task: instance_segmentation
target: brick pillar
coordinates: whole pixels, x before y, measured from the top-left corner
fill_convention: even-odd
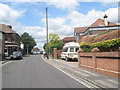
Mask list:
[[[100,51],[98,48],[93,48],[92,50],[93,54],[92,52],[93,65],[93,70],[96,71],[97,71],[97,64],[96,57],[96,53]]]
[[[78,51],[78,65],[80,68],[81,62],[80,53],[84,52],[82,51],[84,50],[80,49]]]
[[[54,59],[57,59],[57,48],[54,48]]]

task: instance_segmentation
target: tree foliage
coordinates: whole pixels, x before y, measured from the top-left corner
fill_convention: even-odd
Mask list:
[[[53,49],[56,48],[59,50],[61,50],[63,45],[62,41],[58,35],[56,34],[54,34],[50,33],[49,36],[49,40],[50,40],[48,44],[48,49],[49,53],[53,55]],[[45,50],[46,52],[46,47],[47,49],[46,45],[47,47],[46,42],[43,47]]]
[[[28,50],[29,54],[35,45],[36,47],[36,43],[33,37],[31,36],[26,32],[21,35],[21,39],[24,45],[24,50],[25,50],[24,54],[28,53],[27,52],[27,46],[29,49],[28,48],[29,52]]]

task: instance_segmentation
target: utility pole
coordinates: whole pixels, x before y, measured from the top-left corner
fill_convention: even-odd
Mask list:
[[[47,55],[48,53],[48,10],[46,6],[46,41],[47,39],[46,49]]]

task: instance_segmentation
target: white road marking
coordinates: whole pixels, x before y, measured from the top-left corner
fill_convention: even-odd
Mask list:
[[[118,81],[114,81],[110,79],[106,79],[109,81],[119,85],[119,82]]]
[[[94,80],[97,81],[100,83],[102,83],[102,84],[107,86],[111,88],[119,88],[117,87],[116,87],[104,81],[100,80]]]
[[[88,71],[87,71],[80,69],[82,71],[95,76],[100,76],[98,75],[97,75]]]
[[[0,65],[1,66],[5,65],[13,61],[9,61],[5,63]]]

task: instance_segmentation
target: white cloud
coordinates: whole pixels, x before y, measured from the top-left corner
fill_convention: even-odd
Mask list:
[[[75,9],[79,4],[80,3],[76,0],[71,0],[67,1],[63,0],[46,0],[44,1],[48,4],[46,5],[52,5],[56,7],[57,8],[64,9],[68,9],[70,11]]]
[[[87,14],[83,14],[77,11],[74,11],[70,13],[67,17],[67,19],[69,19],[73,22],[71,24],[76,27],[89,26],[99,18],[102,18],[103,19],[104,14],[107,14],[108,16],[108,20],[112,22],[117,23],[118,19],[118,8],[111,8],[103,12],[102,11],[90,10]]]
[[[57,8],[64,9],[66,9],[70,11],[75,9],[79,4],[80,3],[76,0],[71,0],[67,1],[63,0],[2,0],[0,1],[7,2],[45,2],[46,3],[46,7],[47,6],[51,5]]]
[[[49,23],[48,21],[49,27],[49,29],[54,29],[55,30],[59,28],[65,23],[65,19],[60,17],[56,17],[58,18],[50,18],[48,19]],[[43,24],[44,22],[44,25],[46,21],[45,17],[42,21]]]
[[[14,10],[12,9],[7,5],[0,3],[0,23],[5,23],[10,24],[17,23],[15,20],[21,16],[23,12],[21,11]]]
[[[13,29],[17,31],[17,33],[21,34],[20,35],[24,33],[25,32],[29,33],[35,40],[37,44],[37,46],[41,48],[41,50],[43,46],[46,41],[46,31],[44,27],[34,26],[14,26]]]
[[[70,13],[67,17],[67,19],[69,19],[70,20],[72,25],[75,27],[83,27],[88,26],[93,23],[93,22],[99,18],[101,18],[102,15],[100,14],[102,13],[94,10],[90,10],[92,11],[89,11],[86,15],[77,11],[74,11]]]
[[[118,8],[111,8],[107,10],[103,13],[106,13],[108,15],[108,19],[109,21],[117,23],[118,21]]]

